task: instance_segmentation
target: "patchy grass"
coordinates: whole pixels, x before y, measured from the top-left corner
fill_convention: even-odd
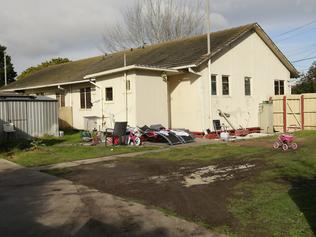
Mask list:
[[[270,151],[265,148],[261,147],[246,147],[241,144],[237,143],[220,143],[222,144],[203,145],[203,146],[183,148],[173,148],[169,150],[157,153],[151,153],[136,157],[135,159],[165,159],[177,161],[185,160],[186,159],[190,160],[211,161],[209,160],[223,159],[227,158],[228,159],[235,157],[253,157],[268,151]]]
[[[126,153],[137,152],[156,149],[152,147],[110,146],[101,145],[97,146],[84,146],[79,143],[81,143],[80,132],[73,132],[61,138],[47,136],[32,142],[33,141],[24,141],[19,143],[13,144],[0,152],[0,158],[6,159],[27,167],[31,167],[47,165],[70,161],[94,158]]]
[[[235,196],[231,199],[231,203],[229,208],[233,215],[240,223],[237,228],[230,229],[231,232],[238,236],[316,236],[316,136],[316,132],[308,131],[296,133],[296,138],[304,138],[304,142],[300,144],[299,150],[290,152],[275,151],[265,158],[268,167],[257,177],[235,187]]]
[[[218,144],[187,148],[175,149],[158,153],[143,155],[133,159],[166,159],[180,162],[184,160],[214,161],[214,165],[220,159],[241,159],[245,160],[256,159],[264,161],[265,165],[261,172],[256,176],[235,186],[233,194],[229,199],[229,205],[221,208],[227,208],[238,224],[231,226],[227,225],[215,227],[199,220],[191,220],[210,229],[235,237],[252,236],[276,236],[303,237],[316,236],[316,131],[304,131],[295,134],[299,144],[299,150],[284,152],[280,150],[273,150],[271,147],[277,136],[226,144]],[[172,213],[174,216],[178,213]]]

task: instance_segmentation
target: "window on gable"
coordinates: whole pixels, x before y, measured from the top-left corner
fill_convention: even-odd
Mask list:
[[[63,93],[56,93],[56,98],[58,102],[59,107],[65,107],[65,94]]]
[[[245,77],[244,82],[245,90],[245,94],[246,96],[250,96],[251,94],[251,78],[249,77]]]
[[[229,77],[227,76],[222,76],[222,95],[229,95]]]
[[[80,91],[80,101],[81,109],[88,109],[92,108],[91,95],[91,88],[89,87],[85,88],[81,88]]]
[[[212,75],[211,78],[211,95],[217,95],[217,80],[216,75]]]
[[[106,101],[113,101],[113,88],[112,87],[108,87],[104,90],[107,90],[105,91],[106,93]]]
[[[275,80],[274,83],[274,87],[275,95],[284,95],[284,80]]]

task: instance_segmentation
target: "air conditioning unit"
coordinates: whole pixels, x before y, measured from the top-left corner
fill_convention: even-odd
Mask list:
[[[14,124],[12,123],[6,123],[4,124],[3,125],[3,131],[7,133],[15,132]]]

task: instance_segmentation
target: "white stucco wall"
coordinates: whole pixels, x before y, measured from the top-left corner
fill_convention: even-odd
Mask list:
[[[124,74],[115,74],[115,75],[100,77],[95,82],[97,87],[90,83],[85,83],[63,86],[65,94],[65,106],[72,107],[73,113],[73,126],[77,129],[84,129],[85,126],[84,121],[86,116],[93,116],[98,117],[96,125],[97,129],[114,128],[114,121],[126,121],[126,103],[125,80]],[[131,81],[131,90],[127,92],[128,116],[128,124],[131,126],[135,126],[136,122],[135,91],[135,74],[132,73],[127,74],[127,79]],[[81,109],[80,100],[80,88],[91,87],[91,100],[93,105],[91,109]],[[26,91],[28,93],[32,93],[34,94],[44,92],[46,96],[56,99],[56,93],[61,91],[56,87],[51,88],[45,88]],[[105,101],[105,87],[113,87],[113,101]],[[104,116],[105,126],[102,128],[102,113]],[[103,104],[103,114],[102,111],[102,102]]]
[[[161,76],[161,72],[153,73],[155,72],[144,72],[138,71],[135,78],[136,82],[136,92],[135,90],[136,98],[136,125],[140,126],[156,124],[161,124],[166,127],[170,126],[169,125],[168,118],[168,93],[167,82],[165,82]]]
[[[288,80],[290,79],[290,73],[288,70],[255,32],[253,34],[225,54],[213,63],[211,68],[212,74],[217,75],[217,88],[218,96],[211,96],[211,107],[212,119],[219,119],[224,122],[223,119],[218,116],[217,109],[220,109],[224,112],[231,114],[231,120],[234,126],[251,127],[259,127],[259,104],[263,101],[267,100],[274,95],[274,80],[284,80],[285,94],[289,94]],[[229,75],[230,91],[229,96],[222,96],[222,75]],[[251,77],[251,96],[245,96],[244,81],[245,77]],[[207,70],[203,70],[203,75],[205,75]]]
[[[213,129],[212,121],[215,119],[220,119],[222,123],[228,125],[223,118],[219,118],[217,110],[219,109],[231,115],[230,119],[232,123],[236,128],[243,127],[255,127],[259,126],[259,104],[263,101],[268,100],[270,96],[274,96],[274,80],[284,80],[285,84],[285,94],[290,94],[290,90],[288,86],[288,81],[290,78],[290,73],[287,69],[255,32],[247,38],[211,64],[211,70],[212,74],[217,75],[217,96],[211,96],[211,83],[208,76],[208,68],[204,66],[199,73],[201,76],[190,85],[186,78],[192,78],[193,74],[190,76],[186,75],[179,78],[171,77],[169,83],[170,88],[177,87],[177,90],[171,91],[171,123],[172,127],[184,127],[196,131],[202,131],[207,128]],[[222,75],[229,76],[230,95],[222,95]],[[244,77],[251,77],[251,96],[245,96],[244,87]],[[204,107],[210,103],[209,109]],[[208,128],[204,125],[208,123]]]
[[[170,128],[188,128],[194,131],[202,131],[204,126],[203,123],[203,105],[204,96],[203,98],[203,92],[207,87],[203,86],[202,82],[202,78],[198,75],[190,74],[180,74],[182,75],[173,76],[168,78],[168,88],[170,97]]]

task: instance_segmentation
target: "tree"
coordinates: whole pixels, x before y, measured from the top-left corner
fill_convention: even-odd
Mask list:
[[[44,68],[54,65],[56,65],[66,63],[71,61],[67,58],[63,58],[57,57],[59,58],[54,58],[48,61],[46,61],[36,66],[31,66],[33,67],[28,68],[21,73],[17,78],[17,80],[24,78]]]
[[[315,93],[316,91],[316,60],[311,66],[306,74],[302,74],[300,80],[292,89],[292,93],[294,94],[311,93]]]
[[[142,47],[146,44],[152,44],[199,34],[203,33],[205,15],[200,0],[191,1],[185,0],[139,0],[136,4],[122,11],[122,21],[108,30],[104,36],[104,41],[105,51],[108,50],[112,52],[124,49]]]
[[[11,57],[8,55],[6,55],[6,60],[7,82],[10,83],[14,81],[17,74],[14,69],[14,67],[11,61]],[[4,53],[5,53],[7,48],[4,46],[0,45],[0,87],[4,85],[5,84],[4,67]]]

